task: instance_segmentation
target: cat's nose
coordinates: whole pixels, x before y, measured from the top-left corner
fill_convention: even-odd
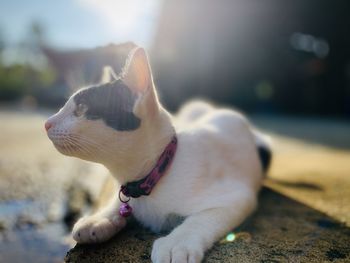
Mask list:
[[[46,121],[45,124],[45,130],[47,131],[52,127],[52,123],[48,121]]]

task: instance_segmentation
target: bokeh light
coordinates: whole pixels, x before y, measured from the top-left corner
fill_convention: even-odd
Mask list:
[[[233,242],[234,241],[236,237],[234,233],[232,232],[228,234],[227,233],[226,240],[228,242]]]

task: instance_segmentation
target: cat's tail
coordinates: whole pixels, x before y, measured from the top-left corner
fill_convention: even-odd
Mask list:
[[[267,135],[260,132],[256,130],[253,130],[253,132],[255,139],[259,156],[260,160],[261,161],[264,173],[266,173],[268,170],[270,166],[272,158],[272,142],[271,138]]]

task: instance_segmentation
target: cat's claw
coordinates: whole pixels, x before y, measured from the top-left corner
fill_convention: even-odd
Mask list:
[[[89,216],[81,218],[74,226],[72,231],[73,239],[79,243],[96,243],[105,241],[109,239],[123,228],[126,224],[126,219],[116,215],[115,217],[109,218],[105,216],[97,215],[92,215],[94,216]]]
[[[200,263],[204,255],[204,250],[200,247],[199,242],[191,241],[191,239],[181,238],[182,239],[174,238],[172,235],[158,239],[154,242],[153,246],[151,258],[153,263]]]

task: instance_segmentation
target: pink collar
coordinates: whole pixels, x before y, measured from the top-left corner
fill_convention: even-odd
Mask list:
[[[124,185],[122,185],[119,191],[119,198],[122,203],[120,207],[119,212],[121,216],[126,217],[130,215],[133,209],[127,204],[131,197],[133,198],[137,198],[143,195],[148,196],[157,183],[166,172],[170,166],[173,160],[177,147],[177,138],[175,134],[171,141],[167,146],[159,158],[156,164],[149,174],[142,179],[138,181],[127,183]],[[123,200],[121,197],[121,193],[129,199]]]

